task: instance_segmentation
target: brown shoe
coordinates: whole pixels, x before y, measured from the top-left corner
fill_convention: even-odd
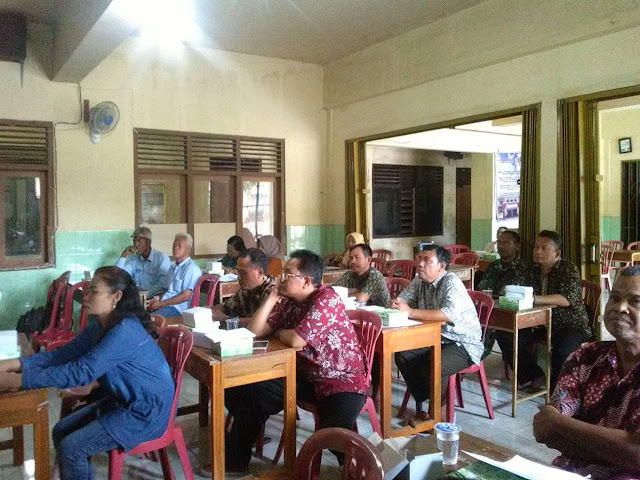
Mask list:
[[[423,411],[417,413],[412,417],[408,420],[408,425],[412,427],[413,428],[415,428],[422,423],[431,420],[431,419],[428,412]]]

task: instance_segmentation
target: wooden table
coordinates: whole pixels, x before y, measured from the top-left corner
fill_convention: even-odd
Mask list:
[[[0,442],[0,450],[13,448],[14,454],[14,465],[18,466],[24,463],[23,425],[32,424],[34,429],[34,441],[35,475],[36,480],[49,480],[49,434],[48,389],[35,389],[33,390],[24,390],[8,393],[0,393],[0,428],[13,428],[13,436],[12,440]],[[19,340],[22,351],[21,356],[28,356],[33,354],[30,343],[24,333],[19,333]]]
[[[380,356],[380,421],[383,438],[411,435],[420,432],[433,429],[434,425],[440,421],[441,395],[440,379],[441,375],[441,328],[442,322],[426,322],[422,324],[409,327],[393,328],[383,328],[376,344],[376,351]],[[424,347],[431,347],[431,374],[429,413],[430,420],[421,423],[414,428],[410,426],[392,430],[391,426],[392,372],[393,353],[400,352]]]
[[[517,311],[502,309],[494,306],[489,321],[489,327],[499,330],[513,333],[513,357],[512,392],[512,416],[516,418],[516,408],[518,403],[543,395],[544,395],[548,403],[550,393],[551,335],[552,307],[536,307],[532,309]],[[544,389],[522,397],[518,399],[518,384],[517,380],[518,362],[518,330],[541,325],[546,326],[547,332],[547,351],[546,374],[546,388]]]
[[[640,262],[640,250],[615,250],[613,254],[612,261],[627,264],[625,263],[630,263],[635,264],[636,262]]]
[[[224,389],[280,378],[285,379],[284,417],[284,457],[286,478],[293,478],[296,453],[296,350],[286,346],[276,339],[271,338],[267,351],[250,355],[221,358],[202,348],[194,347],[186,360],[185,371],[200,382],[199,404],[178,408],[178,414],[198,412],[201,427],[207,426],[208,402],[211,397],[211,444],[212,478],[216,480],[225,480],[225,416]]]
[[[474,284],[475,272],[477,268],[476,266],[466,265],[461,265],[451,264],[448,270],[457,275],[467,288],[473,290],[474,288]]]

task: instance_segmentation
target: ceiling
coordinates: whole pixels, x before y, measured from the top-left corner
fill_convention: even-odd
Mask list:
[[[118,2],[147,5],[174,4],[183,10],[185,2],[191,2],[197,27],[203,35],[199,44],[229,51],[321,64],[328,63],[382,41],[399,35],[481,3],[486,0],[153,0],[48,0],[0,0],[0,11],[12,11],[26,14],[29,20],[50,25],[55,29],[61,22],[70,23],[70,16],[75,16],[78,24],[84,22],[83,11],[97,7],[105,11]]]

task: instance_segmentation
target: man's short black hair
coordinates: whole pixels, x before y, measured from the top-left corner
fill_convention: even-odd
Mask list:
[[[256,248],[249,248],[240,254],[239,258],[248,258],[250,264],[252,268],[261,268],[266,275],[268,268],[268,258],[265,253],[260,250]]]
[[[298,268],[300,273],[311,278],[313,284],[317,286],[322,283],[323,267],[322,257],[309,250],[302,249],[294,251],[290,255],[290,259],[297,259],[299,263]]]
[[[539,233],[538,238],[542,237],[551,239],[554,244],[556,248],[556,250],[561,250],[562,248],[562,238],[557,232],[549,230],[544,230]]]
[[[372,250],[369,245],[362,243],[361,244],[357,244],[350,248],[350,252],[353,252],[354,249],[361,248],[362,252],[365,257],[372,257],[373,255]]]
[[[521,239],[520,235],[516,232],[512,230],[505,230],[499,235],[507,235],[511,237],[515,244],[521,244]]]
[[[435,253],[439,263],[446,263],[446,269],[448,271],[451,260],[451,255],[449,251],[441,246],[436,244],[425,245],[422,249],[422,251],[435,251]]]
[[[640,265],[634,265],[621,270],[619,274],[615,276],[617,277],[618,275],[624,277],[631,277],[640,276]]]

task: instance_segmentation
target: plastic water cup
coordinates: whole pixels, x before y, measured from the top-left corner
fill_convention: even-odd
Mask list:
[[[239,321],[237,317],[233,318],[228,318],[226,321],[226,329],[229,330],[233,330],[238,328],[238,321]]]
[[[443,452],[443,465],[457,465],[460,427],[453,423],[438,423],[435,427],[435,433],[436,431],[438,449]]]
[[[358,308],[362,308],[367,306],[367,302],[365,301],[355,301],[355,306]]]

